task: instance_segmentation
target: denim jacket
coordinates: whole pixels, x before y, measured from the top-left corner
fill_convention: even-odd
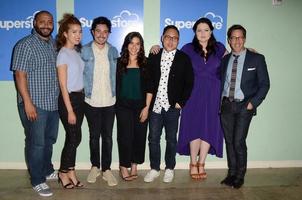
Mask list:
[[[81,56],[85,64],[83,75],[83,77],[85,97],[90,98],[91,98],[93,85],[94,70],[95,62],[95,58],[93,52],[92,45],[93,41],[83,46],[81,52]],[[110,80],[112,95],[113,98],[116,94],[116,67],[118,55],[118,52],[116,48],[111,45],[111,44],[107,43],[108,45],[108,58],[110,66]]]

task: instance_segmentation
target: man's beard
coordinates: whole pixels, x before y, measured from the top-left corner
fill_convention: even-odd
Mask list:
[[[53,30],[54,29],[46,28],[41,28],[35,27],[36,32],[41,36],[46,38],[50,36],[52,34]],[[45,29],[50,30],[46,33],[41,30]]]
[[[106,42],[105,38],[101,38],[101,41],[95,40],[96,43],[100,45],[104,45]]]

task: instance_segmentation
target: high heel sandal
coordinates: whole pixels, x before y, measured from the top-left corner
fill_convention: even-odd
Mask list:
[[[130,175],[130,176],[132,179],[133,180],[138,178],[138,174],[132,174],[134,175]]]
[[[196,168],[198,171],[198,164],[189,163],[191,164],[189,165],[190,171],[190,175],[193,180],[198,180],[199,178],[199,173],[191,173],[192,168]]]
[[[204,168],[205,164],[206,163],[197,163],[198,169],[198,171],[202,171],[200,169],[200,168],[203,169],[204,172],[201,173],[199,172],[198,175],[200,179],[206,179],[207,177],[207,173],[206,173]]]
[[[61,173],[67,174],[68,172],[69,171],[59,170],[58,175],[58,183],[61,184],[64,189],[73,189],[74,187],[74,186],[70,179],[67,177],[70,182],[64,185],[64,184],[60,176],[60,172]]]
[[[138,178],[137,169],[137,164],[133,164],[132,162],[131,168],[130,175],[132,178],[134,180]],[[131,170],[136,169],[134,171],[137,173],[133,173],[133,171]],[[132,167],[135,165],[135,166],[133,169]]]
[[[121,178],[125,181],[132,181],[133,180],[133,176],[132,175],[124,176],[123,177],[122,168],[121,166],[119,172]]]
[[[74,181],[70,178],[71,181],[75,187],[80,188],[84,187],[84,183],[83,185],[79,180],[78,181],[75,175],[76,182],[72,182]],[[75,169],[73,168],[69,168],[69,171],[75,171]]]

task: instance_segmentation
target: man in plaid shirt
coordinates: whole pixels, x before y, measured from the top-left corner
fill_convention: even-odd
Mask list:
[[[31,182],[34,190],[41,196],[51,196],[52,192],[46,183],[46,179],[53,179],[57,178],[51,161],[52,153],[52,147],[57,138],[59,118],[57,105],[59,92],[58,83],[56,72],[56,52],[51,34],[53,31],[53,16],[47,11],[40,11],[35,15],[33,23],[34,27],[31,34],[18,41],[14,49],[11,69],[14,71],[15,79],[18,95],[18,109],[20,118],[25,131],[25,158],[29,170]]]

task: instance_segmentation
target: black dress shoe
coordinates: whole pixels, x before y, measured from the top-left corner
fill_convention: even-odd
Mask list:
[[[234,176],[232,176],[228,175],[225,179],[220,182],[222,184],[228,185],[229,186],[233,186],[233,181],[234,181],[236,177]]]
[[[232,184],[233,188],[238,189],[244,184],[244,179],[242,178],[236,178],[233,182],[233,186]]]

